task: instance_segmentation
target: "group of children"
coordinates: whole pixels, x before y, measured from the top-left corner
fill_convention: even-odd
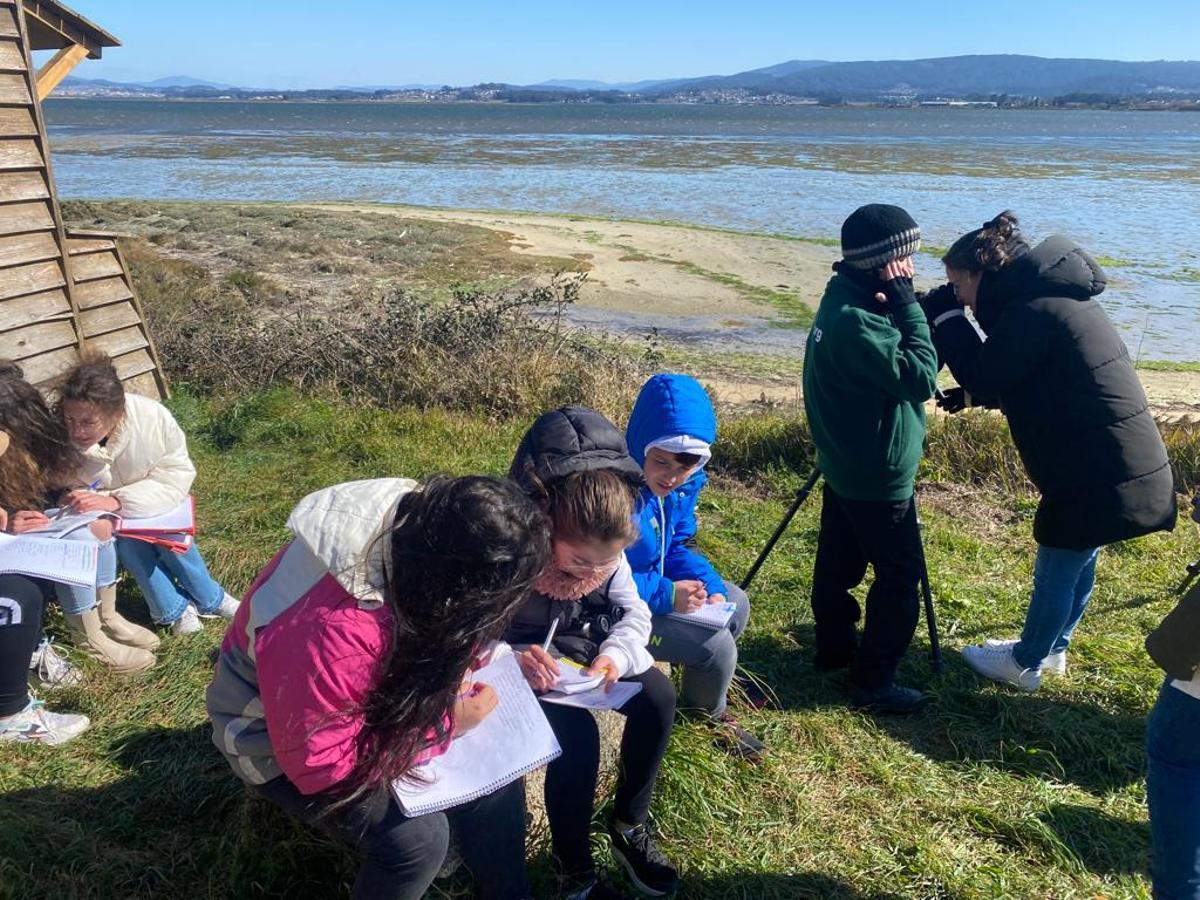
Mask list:
[[[709,725],[718,744],[739,759],[757,763],[766,749],[728,710],[739,637],[749,620],[749,600],[695,548],[696,506],[718,431],[712,403],[695,378],[664,373],[644,384],[624,432],[595,410],[569,406],[545,413],[525,432],[506,477],[363,480],[329,487],[301,499],[287,522],[293,537],[258,575],[240,604],[212,581],[196,548],[181,556],[117,538],[102,519],[79,537],[99,542],[102,562],[94,589],[56,589],[75,643],[121,672],[151,666],[157,636],[119,617],[113,588],[118,562],[134,576],[157,622],[185,634],[206,614],[231,619],[206,696],[215,742],[237,775],[265,800],[361,851],[355,897],[422,897],[446,857],[451,827],[480,897],[526,898],[524,789],[520,780],[445,813],[406,816],[392,790],[493,712],[498,696],[472,675],[498,646],[509,646],[533,692],[544,694],[570,660],[607,684],[635,682],[639,689],[619,710],[625,721],[607,836],[614,856],[640,891],[658,897],[676,889],[679,874],[647,830],[648,810],[678,708]],[[965,662],[982,675],[1028,691],[1066,668],[1066,648],[1091,594],[1101,546],[1175,526],[1176,498],[1166,453],[1124,345],[1094,299],[1105,283],[1092,257],[1062,237],[1026,245],[1010,212],[961,237],[944,257],[949,284],[920,298],[911,284],[920,228],[900,207],[873,205],[858,209],[842,227],[842,253],[809,333],[803,396],[825,488],[811,596],[818,669],[847,669],[851,703],[877,713],[913,713],[927,698],[894,679],[919,618],[918,585],[925,572],[913,487],[925,437],[925,411],[945,364],[960,385],[937,399],[949,413],[980,404],[1001,409],[1041,500],[1033,528],[1038,547],[1031,604],[1022,636],[964,649]],[[53,410],[11,365],[0,365],[0,426],[9,438],[0,463],[0,500],[10,532],[37,531],[51,503],[136,517],[172,507],[186,495],[194,475],[181,430],[162,405],[124,392],[109,360],[88,358],[67,376]],[[1162,627],[1156,656],[1171,673],[1154,718],[1150,794],[1157,884],[1200,898],[1199,759],[1178,759],[1172,735],[1200,733],[1200,647],[1187,623],[1200,622],[1200,594]],[[541,704],[563,753],[546,767],[545,805],[562,896],[576,899],[618,896],[597,874],[590,835],[600,761],[599,727],[587,708]],[[23,689],[25,658],[58,659],[39,637],[45,585],[7,575],[0,585],[0,739],[56,743],[81,733],[87,720],[48,712]],[[715,602],[733,610],[726,627],[707,628],[685,617]],[[875,571],[864,617],[852,593],[870,566]],[[680,696],[655,661],[681,666]]]

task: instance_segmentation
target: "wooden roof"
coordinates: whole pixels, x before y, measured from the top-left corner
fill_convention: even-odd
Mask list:
[[[30,50],[60,49],[76,44],[86,47],[89,59],[100,59],[104,47],[120,46],[120,41],[115,37],[65,5],[55,0],[22,0],[29,33]]]

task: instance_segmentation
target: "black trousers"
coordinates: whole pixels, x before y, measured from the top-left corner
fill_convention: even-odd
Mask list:
[[[41,639],[42,631],[43,596],[41,589],[33,580],[21,575],[0,575],[0,717],[11,716],[25,708],[29,702],[28,684],[29,666],[32,654]]]
[[[356,879],[352,896],[357,900],[420,900],[438,873],[447,853],[451,826],[458,841],[463,861],[474,877],[478,897],[499,900],[524,900],[530,896],[525,866],[525,794],[521,779],[479,800],[446,811],[412,818],[405,816],[391,792],[376,793],[334,813],[326,814],[336,797],[301,794],[284,775],[254,789],[267,800],[302,821],[359,850],[365,858]]]
[[[899,663],[910,644],[919,620],[919,586],[923,570],[921,541],[913,497],[900,502],[847,500],[825,485],[819,538],[813,577],[811,602],[815,625],[816,653],[823,662],[836,666],[851,661],[851,681],[867,690],[886,686],[892,682]],[[876,576],[867,596],[865,620],[860,642],[856,626],[862,612],[850,591],[861,583],[870,564]]]
[[[541,705],[563,751],[561,756],[548,766],[545,781],[545,803],[552,834],[553,851],[563,871],[571,875],[591,871],[590,833],[599,764],[599,730],[590,710],[545,703]],[[626,717],[621,745],[614,809],[616,819],[633,826],[646,822],[657,774],[668,744],[675,711],[676,695],[670,679],[654,667],[641,674],[621,680],[642,683],[642,690],[617,711]]]

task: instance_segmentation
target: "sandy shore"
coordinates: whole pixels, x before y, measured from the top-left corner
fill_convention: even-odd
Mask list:
[[[403,217],[469,224],[507,233],[513,252],[541,256],[571,257],[590,265],[588,281],[580,299],[581,304],[614,312],[645,313],[650,311],[669,317],[706,317],[732,319],[749,316],[773,318],[778,314],[770,304],[754,297],[764,292],[791,294],[815,308],[838,254],[834,248],[804,241],[670,224],[654,224],[576,217],[437,209],[386,205],[320,204],[320,208],[387,213]]]

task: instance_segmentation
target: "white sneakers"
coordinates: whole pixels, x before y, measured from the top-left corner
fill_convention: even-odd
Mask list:
[[[1067,672],[1067,664],[1066,651],[1062,650],[1051,654],[1044,659],[1040,668],[1042,675],[1066,676]],[[1020,641],[1016,639],[986,639],[985,646],[1005,647],[1012,648]]]
[[[171,635],[183,635],[196,633],[204,630],[200,619],[213,619],[218,618],[229,620],[233,618],[240,605],[240,600],[225,592],[219,607],[211,613],[199,613],[194,604],[189,603],[180,618],[170,625]]]
[[[12,716],[0,718],[0,742],[37,743],[53,746],[66,743],[86,731],[91,723],[85,715],[53,713],[45,709],[41,701],[31,700],[25,708]]]
[[[1036,669],[1028,669],[1021,666],[1014,659],[1011,645],[999,645],[986,643],[980,646],[969,646],[962,649],[961,653],[967,664],[979,674],[989,679],[1011,685],[1023,691],[1030,692],[1036,691],[1041,685],[1041,672]]]
[[[40,687],[53,688],[76,686],[84,680],[79,669],[58,652],[53,646],[50,639],[43,637],[31,657],[29,668],[31,679],[36,679]]]

